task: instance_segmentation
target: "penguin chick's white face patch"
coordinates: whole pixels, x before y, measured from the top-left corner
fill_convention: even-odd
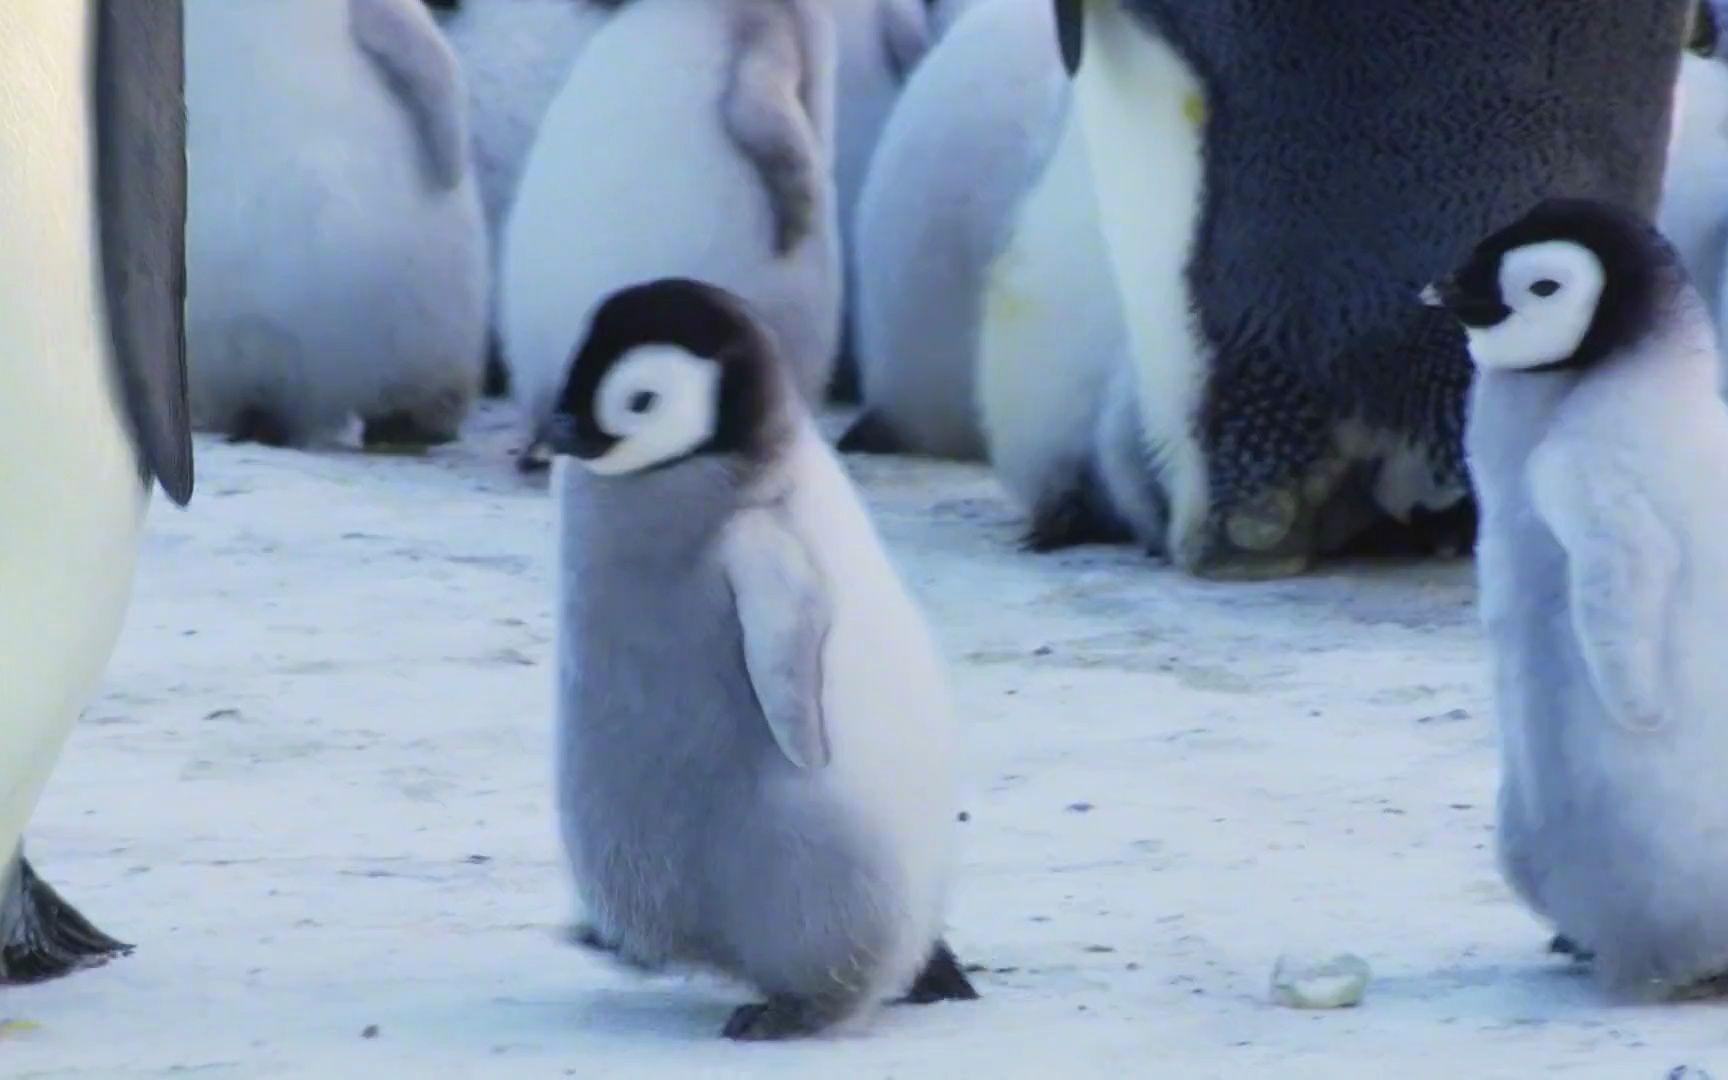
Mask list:
[[[639,471],[693,452],[712,438],[716,430],[721,364],[668,344],[636,347],[618,358],[600,381],[594,400],[594,421],[604,433],[618,440],[603,454],[579,463],[599,475],[619,475]]]
[[[1604,265],[1592,251],[1576,243],[1554,239],[1509,250],[1501,260],[1498,276],[1500,299],[1507,311],[1503,318],[1489,325],[1464,324],[1471,354],[1478,367],[1501,370],[1523,370],[1564,362],[1576,352],[1590,330],[1605,283]]]

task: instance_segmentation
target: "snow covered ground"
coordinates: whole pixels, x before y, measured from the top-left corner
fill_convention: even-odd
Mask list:
[[[200,441],[198,497],[186,513],[157,500],[128,627],[99,697],[78,729],[29,832],[37,867],[105,929],[139,945],[133,956],[53,984],[0,991],[0,1048],[0,1076],[398,1077],[1184,1077],[1662,1077],[1683,1062],[1728,1076],[1728,1004],[1617,1007],[1544,951],[1546,937],[1502,886],[1492,861],[1493,736],[1468,563],[1339,567],[1290,583],[1222,585],[1185,580],[1125,549],[1036,556],[1016,551],[1017,516],[982,469],[872,459],[852,462],[890,545],[944,640],[968,726],[973,793],[951,939],[984,995],[979,1002],[888,1009],[865,1034],[796,1044],[731,1045],[715,1034],[743,991],[703,980],[646,981],[614,971],[556,939],[572,908],[550,803],[551,501],[508,466],[508,415],[490,409],[464,444],[421,458],[282,452]],[[1359,1009],[1298,1013],[1266,1002],[1268,972],[1285,951],[1360,953],[1377,976]]]

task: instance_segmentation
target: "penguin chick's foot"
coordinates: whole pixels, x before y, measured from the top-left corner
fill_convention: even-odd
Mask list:
[[[133,947],[103,933],[36,875],[28,862],[20,858],[5,900],[0,903],[0,984],[20,984],[51,980],[82,968],[100,965],[112,957],[131,954]]]
[[[928,1004],[946,1000],[977,1000],[979,995],[964,972],[951,948],[942,940],[938,940],[927,963],[906,994],[896,1003],[903,1004]]]
[[[813,1035],[831,1026],[849,1012],[854,1003],[849,1000],[820,999],[781,994],[774,994],[767,1001],[742,1006],[734,1011],[722,1031],[725,1038],[737,1041],[776,1041],[794,1039]]]

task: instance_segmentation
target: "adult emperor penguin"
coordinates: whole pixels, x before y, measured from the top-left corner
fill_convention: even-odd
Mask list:
[[[1595,200],[1551,199],[1482,241],[1459,270],[1424,293],[1462,323],[1477,370],[1469,408],[1467,455],[1482,513],[1478,558],[1481,616],[1489,638],[1503,757],[1497,826],[1501,867],[1519,896],[1592,960],[1599,977],[1614,987],[1665,994],[1728,975],[1728,856],[1718,842],[1728,823],[1717,777],[1728,764],[1728,729],[1722,726],[1728,683],[1718,644],[1728,613],[1728,502],[1718,497],[1728,449],[1728,408],[1713,391],[1717,340],[1672,246],[1637,212]]]
[[[913,72],[882,134],[858,205],[854,262],[858,283],[855,331],[864,411],[839,443],[845,452],[910,453],[956,459],[982,459],[986,451],[977,413],[976,371],[987,270],[1010,236],[1015,210],[1037,178],[1055,143],[1062,113],[1064,74],[1052,59],[1050,18],[1044,0],[991,0],[966,11]]]
[[[187,0],[187,105],[190,119],[189,356],[194,423],[200,427],[276,445],[303,445],[336,435],[358,414],[366,444],[428,445],[453,440],[479,388],[483,370],[488,284],[486,232],[473,176],[463,83],[455,57],[421,0]]]
[[[589,42],[548,108],[522,175],[506,233],[503,288],[505,347],[532,444],[556,403],[572,353],[598,303],[618,288],[659,276],[683,275],[713,282],[745,297],[767,319],[791,360],[800,390],[813,402],[825,397],[838,347],[842,281],[832,163],[835,32],[828,0],[623,0]]]
[[[892,567],[862,502],[814,424],[771,330],[733,294],[689,279],[662,279],[618,291],[598,307],[548,428],[560,507],[559,790],[564,836],[589,924],[579,937],[640,968],[709,967],[753,985],[765,1000],[738,1008],[724,1030],[731,1039],[785,1039],[866,1017],[880,1000],[902,994],[918,1002],[977,996],[940,935],[957,841],[954,721],[939,652],[915,603]]]
[[[1405,521],[1468,507],[1460,439],[1468,369],[1461,336],[1445,317],[1411,300],[1409,284],[1431,278],[1492,226],[1553,189],[1621,200],[1653,214],[1659,194],[1672,90],[1692,0],[1457,0],[1337,4],[1316,0],[1055,0],[1062,48],[1091,154],[1101,219],[1126,309],[1147,434],[1170,506],[1167,549],[1180,568],[1212,577],[1294,574],[1389,517]]]
[[[6,0],[0,11],[0,197],[9,257],[0,260],[0,328],[9,348],[0,370],[0,450],[13,465],[0,472],[0,593],[7,599],[0,625],[0,877],[0,983],[51,978],[129,948],[97,930],[40,878],[23,858],[21,835],[82,706],[106,664],[122,624],[151,486],[158,481],[175,504],[185,505],[194,487],[184,359],[186,169],[180,0]]]
[[[520,173],[546,107],[592,33],[616,5],[606,0],[427,0],[460,61],[468,96],[468,113],[475,174],[490,241],[492,277],[486,387],[488,394],[501,395],[508,389],[508,361],[502,354],[497,326],[500,310],[497,284],[503,231]]]
[[[1097,458],[1101,410],[1114,373],[1130,364],[1125,328],[1109,258],[1099,231],[1085,140],[1069,108],[1070,89],[1062,77],[1049,4],[1013,2],[1008,9],[1038,27],[1046,51],[1042,84],[1054,92],[1057,108],[1040,108],[1038,139],[1043,155],[1039,177],[1013,214],[1006,244],[986,270],[978,355],[978,410],[994,475],[1031,516],[1026,545],[1035,550],[1127,538],[1122,518],[1115,509]],[[1135,485],[1144,484],[1148,454],[1127,440],[1118,449],[1130,462]]]
[[[841,339],[832,388],[834,397],[855,401],[858,393],[856,360],[852,352],[852,313],[855,302],[855,272],[852,267],[855,210],[874,148],[903,85],[929,45],[928,11],[923,0],[833,0],[837,47],[836,64],[834,172],[844,274]]]

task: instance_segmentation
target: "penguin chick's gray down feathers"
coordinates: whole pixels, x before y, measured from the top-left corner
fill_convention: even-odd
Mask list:
[[[893,571],[863,507],[781,366],[771,334],[731,293],[674,278],[621,290],[599,307],[548,429],[560,502],[559,785],[564,835],[589,923],[580,938],[639,968],[709,967],[755,985],[765,1000],[738,1010],[724,1033],[742,1039],[792,1038],[866,1016],[881,999],[901,994],[920,1001],[975,995],[940,938],[957,828],[952,723],[940,660],[920,613]]]

